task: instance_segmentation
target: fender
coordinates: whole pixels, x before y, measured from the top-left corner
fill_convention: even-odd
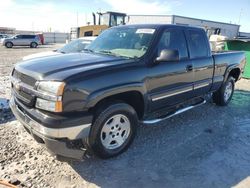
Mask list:
[[[140,82],[136,82],[138,83],[131,83],[120,85],[115,86],[111,86],[107,88],[103,88],[100,90],[94,92],[89,95],[86,101],[86,103],[85,107],[88,108],[94,107],[97,103],[103,99],[114,95],[132,91],[136,91],[140,93],[143,97],[145,108],[149,105],[147,105],[148,101],[147,94],[145,84]]]
[[[224,76],[223,84],[224,83],[225,83],[228,77],[230,72],[234,69],[240,69],[240,68],[239,64],[231,64],[233,65],[229,65],[226,70]],[[240,73],[241,75],[241,72]],[[240,78],[240,75],[239,76]]]

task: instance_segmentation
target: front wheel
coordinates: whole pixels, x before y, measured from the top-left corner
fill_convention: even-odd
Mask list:
[[[11,42],[6,42],[5,46],[7,47],[5,48],[12,48],[13,47],[13,43]]]
[[[90,147],[97,156],[103,158],[108,158],[113,157],[120,154],[126,150],[133,141],[135,135],[138,122],[137,115],[134,109],[129,105],[125,103],[115,103],[105,107],[100,110],[95,119],[89,135],[89,143]]]
[[[224,106],[228,105],[228,104],[231,100],[233,95],[235,86],[235,82],[233,77],[229,77],[226,82],[222,85],[220,89],[214,93],[213,94],[213,100],[216,104],[220,106]]]

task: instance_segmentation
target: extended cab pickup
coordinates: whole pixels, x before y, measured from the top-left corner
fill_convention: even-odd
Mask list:
[[[131,143],[135,135],[138,123],[153,124],[205,103],[206,97],[211,95],[217,105],[226,106],[233,96],[235,82],[240,79],[246,62],[245,54],[241,52],[225,52],[211,53],[209,42],[204,30],[199,28],[170,25],[130,25],[116,27],[106,30],[81,53],[68,54],[57,56],[32,59],[17,64],[13,70],[11,77],[12,87],[12,97],[10,101],[10,105],[15,116],[24,126],[29,133],[40,143],[45,144],[49,151],[59,156],[81,159],[85,156],[93,153],[102,158],[108,158],[119,154],[126,150]]]

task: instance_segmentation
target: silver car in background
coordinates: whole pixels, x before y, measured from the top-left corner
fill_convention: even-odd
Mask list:
[[[12,48],[14,46],[30,46],[32,48],[36,48],[39,44],[40,46],[41,42],[40,39],[38,35],[27,35],[19,34],[21,35],[16,35],[12,37],[8,38],[4,38],[2,41],[2,45],[8,48]]]
[[[23,57],[23,60],[28,60],[36,58],[46,57],[51,56],[56,56],[64,54],[73,53],[75,53],[82,52],[90,43],[96,39],[96,37],[83,37],[81,38],[75,39],[70,42],[62,47],[58,49],[51,51],[42,52],[33,54]]]

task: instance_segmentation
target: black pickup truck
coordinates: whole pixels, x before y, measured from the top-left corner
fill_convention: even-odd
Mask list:
[[[81,53],[67,54],[59,56],[38,58],[21,62],[16,65],[11,74],[12,90],[12,97],[10,101],[11,108],[16,117],[24,126],[27,131],[40,143],[44,143],[51,153],[61,156],[78,159],[82,159],[92,153],[102,158],[107,158],[115,156],[126,150],[134,138],[138,123],[154,124],[180,113],[205,103],[208,95],[212,94],[213,101],[218,105],[224,106],[228,104],[232,97],[234,90],[235,82],[240,79],[246,62],[245,54],[241,52],[222,52],[212,53],[207,36],[204,30],[200,28],[171,25],[128,25],[111,28],[105,31]]]

